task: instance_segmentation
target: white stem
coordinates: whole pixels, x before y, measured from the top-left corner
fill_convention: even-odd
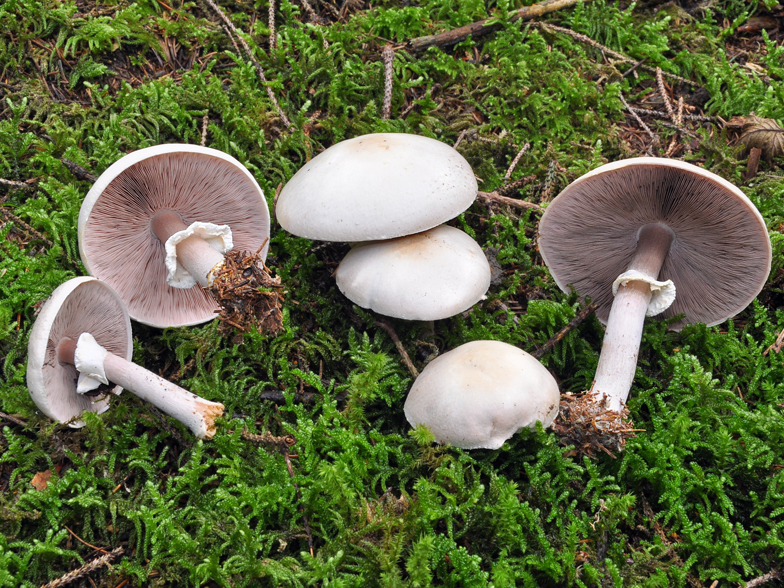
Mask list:
[[[196,280],[200,286],[205,287],[210,285],[209,274],[213,269],[224,261],[224,256],[207,243],[204,239],[196,235],[192,235],[177,244],[177,260]],[[154,216],[151,222],[152,231],[163,244],[174,234],[188,228],[177,214],[171,211],[159,211]]]
[[[635,374],[644,320],[652,294],[650,285],[646,281],[631,280],[619,286],[609,314],[603,344],[591,393],[604,399],[606,408],[618,412],[622,410],[628,396]],[[643,226],[638,236],[637,251],[627,270],[638,271],[652,280],[656,280],[674,236],[668,227],[659,223]]]
[[[223,414],[224,408],[222,404],[206,400],[125,359],[105,350],[90,336],[86,338],[89,333],[83,333],[77,342],[67,337],[59,342],[57,349],[58,361],[65,363],[76,364],[75,354],[84,352],[95,356],[94,350],[99,350],[106,353],[103,362],[102,368],[105,379],[126,389],[184,424],[199,438],[212,438],[216,432],[215,420]]]

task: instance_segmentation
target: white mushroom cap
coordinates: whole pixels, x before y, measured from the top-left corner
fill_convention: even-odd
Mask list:
[[[84,426],[84,421],[72,420],[87,410],[101,414],[109,408],[108,396],[91,397],[76,393],[78,373],[73,364],[60,363],[57,356],[57,345],[64,338],[70,338],[76,341],[82,333],[89,332],[104,348],[118,356],[130,360],[132,356],[132,338],[130,318],[120,297],[105,284],[91,277],[80,277],[69,280],[58,287],[42,307],[30,334],[28,349],[27,384],[32,398],[40,410],[52,419],[67,423],[74,428]],[[111,391],[118,395],[122,389],[118,385]]]
[[[461,230],[443,225],[428,231],[409,236],[357,245],[348,253],[339,266],[336,273],[337,284],[342,293],[359,306],[371,309],[383,315],[410,320],[436,320],[449,317],[466,310],[482,299],[490,285],[491,271],[483,251],[473,239]]]
[[[140,149],[118,160],[101,175],[87,195],[80,210],[78,227],[80,255],[87,271],[116,290],[127,306],[131,317],[140,322],[157,328],[198,324],[213,319],[219,307],[210,295],[199,287],[183,289],[167,285],[166,248],[150,229],[151,218],[159,211],[174,211],[187,226],[196,221],[230,226],[235,249],[255,253],[270,236],[270,219],[268,206],[260,187],[248,170],[234,158],[220,151],[195,145],[169,144]],[[260,254],[266,259],[266,244]]]
[[[276,217],[284,229],[296,235],[318,240],[355,242],[399,237],[427,230],[455,217],[469,207],[477,196],[477,182],[468,162],[453,147],[420,135],[385,133],[365,135],[337,143],[305,164],[281,190],[276,208]]]
[[[408,421],[413,427],[423,423],[430,429],[438,442],[466,449],[484,448],[497,449],[518,430],[525,427],[534,428],[537,421],[541,421],[544,427],[551,425],[558,413],[560,396],[557,383],[547,369],[529,354],[511,345],[497,341],[473,341],[460,346],[440,356],[428,364],[416,380],[405,402],[404,411]]]

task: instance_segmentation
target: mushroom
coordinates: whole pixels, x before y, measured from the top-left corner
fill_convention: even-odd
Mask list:
[[[109,408],[108,391],[119,395],[124,387],[186,425],[198,438],[211,438],[215,432],[214,420],[223,414],[224,405],[201,398],[131,362],[133,348],[129,315],[121,297],[106,284],[92,277],[80,277],[69,280],[58,287],[42,307],[30,335],[28,350],[27,383],[32,398],[41,411],[49,417],[78,428],[85,424],[79,418],[84,411],[103,413]]]
[[[545,427],[550,426],[559,412],[559,391],[557,383],[545,367],[529,354],[509,344],[497,341],[474,341],[462,345],[438,357],[428,364],[414,383],[405,402],[404,413],[411,426],[426,425],[438,442],[466,449],[486,448],[497,449],[518,430],[525,427],[534,428],[538,420]]]
[[[154,327],[195,325],[213,319],[220,308],[204,287],[211,286],[216,275],[223,277],[229,266],[224,266],[225,254],[231,250],[257,252],[262,266],[267,252],[270,224],[268,207],[261,189],[249,171],[232,157],[217,150],[191,145],[170,144],[140,149],[118,160],[101,175],[87,195],[80,210],[78,227],[80,255],[87,271],[115,289],[126,304],[132,319]]]
[[[407,134],[382,133],[365,135],[337,143],[305,164],[282,189],[276,205],[276,217],[284,229],[298,236],[319,240],[355,242],[394,238],[429,230],[458,215],[469,207],[477,196],[477,182],[468,162],[452,147],[431,138]]]
[[[736,187],[716,175],[686,162],[657,158],[636,158],[604,165],[574,181],[549,205],[539,224],[539,249],[557,284],[565,292],[570,286],[599,306],[595,314],[607,327],[595,379],[587,398],[593,406],[587,410],[622,413],[634,377],[645,316],[684,317],[669,324],[676,331],[688,323],[703,322],[711,327],[738,313],[752,301],[764,285],[771,267],[771,246],[765,222],[750,200]]]
[[[343,259],[336,272],[336,281],[341,292],[360,307],[371,309],[383,315],[410,320],[432,321],[449,317],[466,310],[482,298],[489,288],[491,275],[489,264],[481,248],[470,236],[458,229],[443,225],[424,232],[399,238],[358,244]]]

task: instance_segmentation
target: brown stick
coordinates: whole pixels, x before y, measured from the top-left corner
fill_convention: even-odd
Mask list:
[[[385,73],[385,87],[381,119],[386,120],[390,118],[392,97],[393,77],[393,70],[394,52],[391,45],[387,44],[382,51],[382,56]]]
[[[81,166],[70,160],[65,158],[61,158],[61,161],[69,170],[75,176],[80,180],[86,180],[91,182],[95,182],[97,178]]]
[[[501,24],[493,19],[485,19],[461,27],[434,35],[420,37],[410,40],[407,47],[414,52],[422,51],[432,46],[444,47],[456,44],[466,39],[470,36],[477,36],[486,34],[500,28]],[[559,10],[573,6],[578,3],[578,0],[545,0],[543,2],[522,8],[510,15],[509,21],[528,20]]]
[[[7,420],[18,425],[22,427],[27,427],[27,424],[23,421],[17,418],[7,414],[3,412],[0,412],[0,418]]]
[[[22,182],[13,181],[0,178],[0,185],[5,185],[16,188],[23,189],[31,189],[33,186],[29,184]]]
[[[768,573],[753,579],[745,583],[745,588],[755,588],[769,582],[773,580],[779,579],[782,577],[780,572],[775,569]],[[743,586],[742,582],[740,586]]]
[[[111,561],[123,553],[124,547],[118,547],[102,556],[91,561],[79,568],[70,572],[59,578],[42,586],[42,588],[59,588],[68,584],[104,566],[108,566]]]
[[[67,526],[63,525],[68,532],[76,539],[83,544],[91,548],[104,554],[108,553],[107,551],[101,548],[88,543],[82,539],[74,532]]]
[[[292,125],[290,121],[283,111],[269,84],[261,64],[255,59],[249,46],[231,21],[213,0],[204,0],[218,15],[223,20],[227,26],[236,36],[246,53],[248,57],[256,69],[260,79],[264,85],[269,98],[275,107],[284,125],[288,130]]]
[[[540,205],[533,203],[500,195],[497,191],[489,192],[485,192],[479,191],[477,194],[477,199],[486,202],[491,202],[508,205],[524,209],[532,209],[538,211],[543,211],[544,209]]]
[[[379,320],[374,323],[379,327],[386,331],[393,341],[404,363],[413,377],[417,378],[419,374],[418,370],[416,369],[403,345],[392,326],[384,321]]]
[[[209,117],[209,113],[205,113],[202,120],[202,122],[201,147],[206,145],[208,129]]]
[[[622,103],[628,112],[630,112],[633,117],[637,122],[647,133],[652,141],[651,145],[648,150],[650,154],[653,146],[659,142],[658,136],[654,135],[650,128],[645,124],[634,109],[632,109],[621,94],[618,95]]]
[[[577,327],[593,313],[599,306],[593,303],[586,306],[578,312],[572,320],[552,337],[540,348],[535,351],[531,354],[534,358],[539,359],[554,348],[555,345],[563,339],[566,335]]]
[[[761,149],[754,147],[750,150],[747,166],[747,170],[743,181],[748,181],[756,175],[758,171],[758,167],[761,155]]]
[[[504,176],[504,183],[509,181],[514,170],[519,161],[523,155],[527,152],[530,147],[530,143],[525,143],[524,145],[517,154],[511,163]]]

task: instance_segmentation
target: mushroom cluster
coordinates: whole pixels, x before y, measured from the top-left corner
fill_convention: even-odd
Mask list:
[[[578,446],[622,449],[628,427],[621,422],[635,372],[645,316],[673,319],[669,327],[676,330],[689,323],[702,322],[710,326],[723,322],[745,308],[761,290],[770,272],[772,252],[765,221],[750,200],[733,184],[699,167],[679,161],[659,158],[635,158],[604,165],[576,180],[555,198],[539,221],[539,249],[557,284],[565,291],[572,288],[599,306],[595,314],[607,326],[594,382],[588,394],[571,404],[566,432]]]
[[[430,138],[406,134],[383,133],[366,135],[337,143],[304,165],[281,190],[276,207],[276,216],[282,227],[295,235],[318,240],[351,242],[354,246],[337,268],[336,280],[341,293],[358,305],[395,318],[430,321],[449,317],[466,310],[482,298],[490,286],[490,267],[480,247],[472,238],[460,230],[442,225],[468,208],[477,196],[477,182],[468,162],[452,147]]]

